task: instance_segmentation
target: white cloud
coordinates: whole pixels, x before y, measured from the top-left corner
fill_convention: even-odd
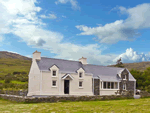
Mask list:
[[[7,6],[6,3],[4,1],[0,3],[2,7],[0,7],[0,11],[5,11],[2,13],[1,14],[3,18],[0,18],[0,21],[2,21],[6,24],[1,26],[1,30],[5,28],[6,30],[2,32],[0,32],[0,34],[6,34],[11,33],[19,37],[20,37],[21,41],[23,41],[35,48],[45,49],[46,50],[50,50],[50,52],[56,54],[55,57],[57,58],[61,58],[77,60],[81,57],[83,56],[88,58],[88,62],[90,63],[101,64],[107,64],[107,60],[110,59],[110,61],[112,57],[110,56],[101,55],[102,47],[96,44],[91,44],[84,46],[80,45],[76,45],[68,42],[69,43],[62,43],[62,41],[64,37],[63,35],[57,32],[46,30],[44,29],[42,25],[45,25],[38,17],[36,13],[39,11],[40,11],[41,8],[36,8],[38,7],[33,4],[36,2],[35,0],[25,1],[22,0],[18,5],[16,3],[14,7],[11,6],[12,0],[8,0],[7,2]],[[27,12],[22,9],[18,9],[25,3],[23,2],[27,2],[25,4],[30,7]],[[39,9],[40,10],[35,10],[35,9]],[[17,2],[18,1],[14,2],[17,3]],[[104,60],[99,60],[102,59]],[[32,5],[32,9],[31,7]]]
[[[146,61],[150,61],[150,55],[148,54],[140,53],[142,54],[140,54],[132,49],[133,48],[130,48],[126,50],[126,52],[121,54],[112,61],[115,62],[121,57],[123,63],[127,63],[138,62]]]
[[[66,16],[62,15],[63,18],[68,18]]]
[[[44,15],[39,16],[42,18],[55,19],[58,17],[54,14],[49,14],[48,16]]]
[[[0,42],[4,41],[3,40],[3,38],[0,34]]]
[[[103,50],[103,46],[101,46],[97,44],[90,44],[85,46],[73,44],[68,42],[69,43],[62,42],[64,37],[63,35],[57,32],[46,30],[43,27],[44,23],[39,19],[36,13],[40,11],[42,9],[39,7],[35,6],[36,1],[34,0],[26,1],[21,0],[21,3],[17,4],[23,6],[24,2],[25,2],[26,6],[30,6],[28,10],[29,11],[23,11],[26,9],[18,9],[21,7],[16,5],[12,8],[11,3],[12,0],[8,0],[8,1],[7,5],[2,5],[7,3],[5,3],[0,1],[0,5],[3,7],[0,7],[0,17],[1,15],[0,21],[4,22],[4,26],[0,24],[0,35],[5,34],[11,33],[19,37],[20,37],[21,41],[23,41],[27,43],[27,45],[31,45],[32,47],[37,48],[48,50],[52,53],[54,53],[56,58],[61,58],[68,59],[77,60],[83,56],[88,58],[88,63],[103,65],[106,65],[115,63],[111,60],[116,58],[117,56],[113,54],[109,55],[102,55],[101,53]],[[114,25],[120,24],[123,22],[119,21],[116,21],[118,22],[113,23],[110,28]],[[84,27],[84,30],[88,29],[88,27]],[[12,9],[14,8],[17,10]],[[78,27],[81,29],[83,28]],[[16,4],[17,2],[17,0],[16,0]],[[108,26],[110,25],[105,25]]]
[[[56,4],[60,4],[58,3],[65,4],[69,2],[72,6],[73,9],[80,10],[80,8],[78,4],[77,0],[58,0],[54,3]]]
[[[127,9],[127,8],[120,6],[122,7],[118,7],[118,8],[122,14],[127,14],[128,16],[129,17],[125,20],[116,20],[115,22],[106,24],[103,26],[93,27],[93,28],[85,26],[86,25],[78,25],[75,27],[81,31],[80,35],[94,35],[98,37],[96,39],[101,43],[108,43],[110,44],[115,43],[121,40],[127,41],[125,40],[131,41],[135,39],[135,38],[139,36],[138,30],[148,28],[150,28],[150,4],[146,3],[145,4],[137,5],[136,7],[130,8]]]

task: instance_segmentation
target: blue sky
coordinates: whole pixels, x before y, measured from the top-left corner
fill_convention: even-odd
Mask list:
[[[113,64],[121,57],[124,63],[140,62],[145,61],[150,61],[150,53],[149,49],[150,41],[150,4],[148,0],[140,0],[132,1],[127,0],[123,1],[117,0],[109,1],[111,0],[86,0],[86,2],[83,0],[18,0],[0,0],[0,51],[8,51],[17,53],[25,56],[32,57],[32,53],[36,50],[41,52],[42,56],[54,58],[58,58],[72,60],[77,60],[83,56],[87,58],[88,63],[102,65],[108,65]]]

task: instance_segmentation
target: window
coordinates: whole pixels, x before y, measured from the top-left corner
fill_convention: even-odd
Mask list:
[[[103,89],[118,89],[118,82],[103,82]]]
[[[126,84],[123,84],[123,90],[126,90]]]
[[[79,85],[79,87],[82,87],[82,82],[80,80]]]
[[[53,74],[53,76],[56,76],[56,71],[54,69]]]
[[[123,75],[123,80],[126,80],[126,75]]]
[[[106,89],[106,82],[102,82],[104,83],[104,89]]]
[[[79,73],[79,78],[82,78],[82,73]]]
[[[114,89],[114,82],[111,82],[111,89]]]
[[[52,81],[52,86],[56,86],[56,81]]]
[[[115,82],[115,89],[118,89],[118,82]]]

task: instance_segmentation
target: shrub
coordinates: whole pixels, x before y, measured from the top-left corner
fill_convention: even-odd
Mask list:
[[[23,75],[28,73],[24,72],[26,71],[22,71],[21,74],[23,74]]]
[[[5,79],[5,83],[10,83],[11,82],[11,78],[10,77],[6,77]]]
[[[15,71],[14,70],[13,75],[17,74],[21,74],[21,72]]]
[[[23,82],[28,82],[28,78],[21,78],[20,81]]]

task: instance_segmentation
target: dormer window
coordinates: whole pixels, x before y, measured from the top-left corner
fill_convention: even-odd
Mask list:
[[[82,73],[80,71],[79,76],[79,78],[82,78]]]
[[[126,90],[126,84],[123,84],[123,90]]]
[[[123,80],[126,80],[127,79],[127,75],[124,75],[123,78]]]
[[[56,70],[53,70],[53,74],[51,75],[56,76]]]

